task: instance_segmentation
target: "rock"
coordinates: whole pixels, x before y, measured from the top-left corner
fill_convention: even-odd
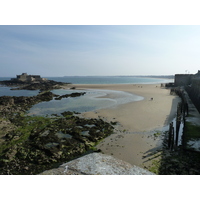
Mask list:
[[[41,93],[36,96],[24,97],[26,96],[0,96],[0,116],[10,116],[14,115],[15,116],[14,112],[15,113],[23,112],[31,108],[33,105],[43,101],[49,101],[53,99],[55,95],[51,92],[45,92]]]
[[[10,161],[14,159],[14,158],[17,153],[17,146],[12,146],[14,147],[11,147],[9,151],[5,154],[5,158]]]
[[[77,159],[73,160],[62,165],[58,168],[45,171],[39,175],[68,175],[72,174],[72,175],[76,174],[83,175],[83,174],[88,175],[155,175],[155,174],[136,166],[132,166],[132,165],[126,162],[113,157],[109,155],[107,155],[100,153],[93,153],[86,155]]]
[[[85,92],[81,92],[79,93],[75,93],[63,95],[56,97],[55,100],[61,100],[63,98],[74,97],[78,97],[83,95],[87,93]]]
[[[9,169],[9,174],[37,174],[45,170],[51,169],[54,164],[59,164],[70,160],[80,156],[87,151],[92,152],[96,142],[109,134],[113,134],[113,127],[109,123],[96,119],[85,119],[73,115],[73,112],[68,112],[66,111],[60,116],[52,118],[44,117],[27,117],[19,114],[12,118],[12,122],[15,126],[20,128],[5,134],[5,143],[4,148],[0,157],[0,174],[7,174]],[[11,148],[9,147],[16,143],[16,149]],[[24,171],[23,167],[29,167]],[[91,129],[93,130],[91,136],[90,133]],[[88,133],[86,135],[82,134],[84,132]],[[17,163],[19,167],[16,166]]]
[[[61,87],[62,86],[66,84],[71,84],[69,83],[59,82],[51,80],[43,81],[29,82],[17,81],[10,80],[6,81],[0,81],[0,84],[3,85],[15,87],[10,90],[35,90],[46,91],[54,89],[60,89]]]

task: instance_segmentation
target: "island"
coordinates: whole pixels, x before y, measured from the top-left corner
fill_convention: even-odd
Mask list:
[[[49,80],[45,78],[41,78],[41,76],[39,75],[28,75],[27,73],[23,73],[20,75],[16,75],[16,78],[12,78],[9,80],[0,81],[0,84],[3,85],[7,86],[12,87],[11,90],[37,90],[44,91],[56,89],[61,89],[62,87],[62,86],[70,84],[71,83],[58,82],[53,80]]]

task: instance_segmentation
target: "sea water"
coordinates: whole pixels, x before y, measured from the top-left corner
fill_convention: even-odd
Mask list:
[[[82,96],[78,97],[68,98],[64,98],[60,100],[56,100],[54,99],[48,102],[42,102],[35,105],[29,110],[29,114],[32,115],[60,114],[61,112],[68,111],[83,112],[94,111],[100,109],[111,107],[135,101],[139,101],[144,98],[130,93],[121,91],[89,89],[87,90],[70,90],[60,89],[58,90],[52,90],[53,93],[60,95],[69,94],[75,92],[86,92],[86,94]],[[51,80],[68,83],[79,84],[145,84],[164,83],[173,81],[174,80],[155,78],[128,77],[107,77],[109,76],[103,77],[88,77],[46,77]],[[5,95],[10,96],[32,96],[37,95],[40,91],[22,90],[10,90],[10,87],[0,86],[0,97]],[[0,80],[10,80],[11,77],[2,78],[1,76]],[[105,98],[107,94],[111,98]]]
[[[75,84],[149,84],[164,83],[174,81],[173,79],[155,78],[146,77],[128,76],[66,76],[62,77],[44,77],[50,80],[54,80],[57,81],[70,83]]]
[[[34,96],[38,94],[39,92],[39,90],[11,90],[11,87],[1,86],[0,84],[0,96]]]
[[[65,111],[79,112],[81,113],[90,111],[94,111],[100,109],[117,106],[118,105],[127,103],[135,101],[139,101],[143,99],[144,98],[127,92],[118,91],[106,90],[96,90],[90,89],[88,90],[76,90],[75,92],[86,92],[86,94],[82,96],[78,97],[68,98],[63,98],[60,100],[55,100],[55,99],[48,102],[42,102],[33,106],[29,111],[30,116],[31,115],[40,115],[55,114],[59,114]],[[53,90],[52,92],[55,94],[59,94],[59,95],[72,93],[74,91],[68,90]],[[112,94],[112,98],[104,98],[104,96],[109,95]]]
[[[53,80],[55,81],[62,82],[76,84],[150,84],[159,83],[174,82],[174,80],[173,79],[157,78],[146,77],[132,76],[66,76],[62,77],[43,77],[46,78],[49,80]],[[7,80],[9,80],[15,77],[0,77],[0,81]]]

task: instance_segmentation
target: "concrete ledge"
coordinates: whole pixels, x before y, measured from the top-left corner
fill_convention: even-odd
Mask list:
[[[132,165],[126,162],[113,157],[109,155],[107,155],[100,153],[92,153],[71,161],[62,165],[58,168],[45,171],[39,175],[155,175],[155,174],[136,166],[132,166]]]

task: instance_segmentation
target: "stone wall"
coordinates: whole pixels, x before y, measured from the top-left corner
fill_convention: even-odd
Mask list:
[[[175,77],[175,86],[183,86],[191,84],[191,80],[193,75],[191,74],[176,74]]]
[[[185,90],[186,90],[193,103],[200,113],[200,71],[197,72],[199,73],[192,75],[194,74],[176,74],[175,77],[175,86],[184,86]]]
[[[185,86],[185,90],[186,90],[190,98],[195,106],[200,113],[200,80],[199,78],[195,78],[191,80],[191,84],[187,86]]]
[[[26,73],[22,73],[21,75],[17,75],[15,79],[11,79],[11,80],[16,81],[31,82],[36,81],[46,81],[47,79],[39,77],[41,76],[39,75],[29,75]]]

